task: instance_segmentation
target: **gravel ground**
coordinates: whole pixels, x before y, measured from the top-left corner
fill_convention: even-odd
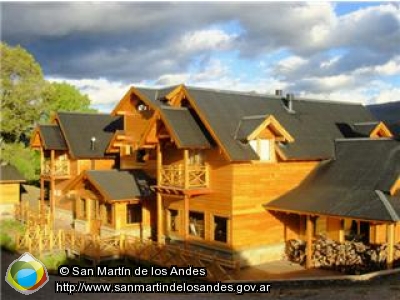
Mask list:
[[[133,296],[136,299],[200,299],[206,297],[210,299],[220,300],[241,297],[248,299],[292,299],[296,300],[301,299],[321,299],[328,300],[332,299],[371,300],[383,299],[388,300],[400,299],[400,274],[390,276],[377,279],[368,282],[347,284],[339,283],[330,283],[315,285],[310,284],[298,286],[282,286],[272,285],[270,294],[247,294],[240,296],[233,294],[134,294],[74,294],[73,296],[66,294],[55,294],[55,281],[63,281],[67,280],[71,282],[88,281],[88,278],[68,278],[51,275],[48,283],[37,292],[29,296],[30,299],[45,299],[47,300],[55,298],[60,300],[73,298],[80,299],[97,299],[95,300],[107,299],[120,300],[124,299],[131,300]],[[25,299],[28,297],[13,290],[2,278],[1,282],[1,298],[6,300],[10,299],[14,300]],[[6,271],[10,263],[19,256],[2,251],[1,256],[1,267],[2,277],[5,278]],[[91,278],[89,282],[97,282],[98,279]]]

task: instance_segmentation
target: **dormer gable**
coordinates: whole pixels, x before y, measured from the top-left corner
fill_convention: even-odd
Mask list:
[[[273,115],[257,115],[255,116],[246,116],[241,119],[235,133],[235,139],[240,141],[243,143],[248,143],[257,154],[261,161],[272,161],[275,157],[275,142],[292,142],[295,140],[276,119]]]
[[[391,138],[394,136],[393,135],[389,128],[382,122],[381,122],[375,121],[377,122],[362,122],[354,123],[352,126],[352,130],[355,135],[358,136],[373,138]]]

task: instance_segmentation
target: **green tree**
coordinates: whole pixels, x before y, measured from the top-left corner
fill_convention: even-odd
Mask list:
[[[20,46],[12,47],[4,43],[0,43],[0,62],[1,72],[0,93],[1,97],[0,102],[1,107],[0,116],[0,148],[1,152],[0,159],[8,162],[16,166],[26,179],[30,180],[34,180],[38,178],[40,167],[40,158],[38,154],[27,145],[33,129],[38,122],[47,122],[52,113],[56,111],[95,111],[90,108],[90,100],[87,95],[83,95],[73,86],[66,83],[51,83],[46,81],[43,76],[42,69],[31,54]]]
[[[83,94],[75,87],[65,82],[59,83],[51,82],[46,90],[44,100],[44,104],[45,110],[43,116],[45,120],[49,120],[52,114],[58,111],[67,111],[74,112],[72,111],[87,112],[94,112],[95,110],[90,107],[91,101],[87,95]]]
[[[0,84],[1,104],[1,119],[0,123],[1,129],[1,139],[7,142],[19,142],[25,135],[29,135],[36,121],[38,121],[43,109],[43,95],[46,85],[41,68],[32,55],[20,46],[11,47],[4,43],[0,43],[0,53],[1,79]]]
[[[37,180],[40,172],[40,153],[28,147],[22,142],[16,143],[3,143],[2,147],[1,156],[3,160],[9,163],[14,166],[19,170],[26,180],[31,181]]]

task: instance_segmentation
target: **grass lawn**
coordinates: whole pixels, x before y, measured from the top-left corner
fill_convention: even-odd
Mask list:
[[[22,234],[25,232],[25,225],[21,224],[21,223],[15,220],[9,219],[5,220],[1,220],[0,223],[0,245],[1,247],[10,251],[15,251],[15,234],[19,233]]]

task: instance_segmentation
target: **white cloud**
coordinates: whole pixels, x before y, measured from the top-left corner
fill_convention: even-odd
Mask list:
[[[294,70],[296,70],[301,67],[305,65],[307,62],[307,60],[299,56],[290,56],[281,60],[277,63],[277,71],[275,72],[282,74],[289,73]]]
[[[208,50],[217,50],[226,49],[231,45],[233,41],[237,36],[236,34],[228,34],[222,30],[218,29],[208,29],[204,30],[200,30],[189,32],[183,35],[180,39],[178,44],[180,49],[182,49],[188,52],[196,52]]]
[[[190,75],[187,73],[179,73],[175,74],[164,74],[159,77],[156,81],[156,85],[172,85],[184,83],[189,79]]]
[[[392,87],[386,90],[382,90],[373,100],[373,103],[379,104],[380,103],[391,102],[396,101],[400,101],[400,88],[398,87]]]

